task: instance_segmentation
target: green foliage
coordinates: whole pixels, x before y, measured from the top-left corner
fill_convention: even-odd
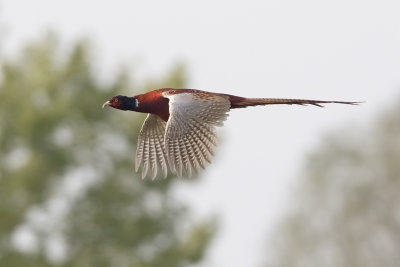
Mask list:
[[[321,146],[310,156],[304,170],[303,178],[294,198],[296,203],[286,218],[272,245],[274,249],[270,260],[271,266],[347,266],[351,267],[388,266],[398,266],[400,259],[400,196],[399,192],[400,184],[400,102],[376,120],[369,131],[362,131],[350,127],[326,138]]]
[[[123,69],[111,83],[105,85],[100,83],[90,62],[90,45],[86,42],[77,43],[65,57],[59,46],[57,38],[50,34],[46,38],[30,45],[22,52],[19,59],[2,63],[2,78],[0,89],[0,266],[181,266],[200,261],[214,231],[214,223],[204,222],[188,227],[184,222],[188,215],[185,207],[174,198],[170,191],[176,179],[150,181],[141,179],[134,173],[133,160],[136,138],[143,120],[143,115],[101,108],[102,103],[114,95],[123,93],[133,95],[139,93],[130,89],[129,76]],[[161,84],[183,88],[184,72],[182,67],[177,67]],[[21,235],[21,228],[28,231]],[[25,241],[27,233],[31,241]],[[182,225],[189,231],[180,230]]]

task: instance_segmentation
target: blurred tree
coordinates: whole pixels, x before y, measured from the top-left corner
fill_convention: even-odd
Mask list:
[[[2,63],[0,91],[0,266],[184,266],[201,260],[214,231],[213,221],[204,221],[192,226],[182,222],[189,217],[187,209],[172,196],[171,191],[175,179],[162,179],[154,181],[142,180],[134,173],[133,160],[135,144],[144,115],[100,109],[103,102],[123,90],[132,95],[140,92],[128,91],[129,81],[126,71],[122,70],[113,81],[106,85],[101,85],[90,60],[88,42],[78,42],[67,56],[63,55],[55,35],[49,34],[46,38],[30,45],[22,52],[19,59]],[[182,87],[185,81],[183,67],[178,67],[161,83],[165,86]]]
[[[286,217],[278,234],[274,237],[271,245],[270,258],[265,266],[305,266],[346,267],[399,266],[400,261],[400,102],[376,120],[370,130],[363,132],[351,126],[323,140],[323,145],[311,154],[305,167],[299,187],[294,196],[293,208]]]

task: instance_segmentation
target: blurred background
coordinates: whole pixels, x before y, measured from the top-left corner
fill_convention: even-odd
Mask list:
[[[0,0],[0,266],[336,266],[398,266],[400,262],[400,19],[400,2],[387,0],[355,1],[276,0],[268,1],[125,1],[121,0],[105,1]],[[281,97],[329,100],[364,101],[360,106],[329,105],[325,108],[288,106],[270,106],[231,111],[229,119],[219,131],[220,141],[213,163],[195,179],[141,180],[134,171],[133,162],[137,136],[145,115],[100,108],[104,101],[117,94],[134,95],[162,87],[192,88],[250,97]]]

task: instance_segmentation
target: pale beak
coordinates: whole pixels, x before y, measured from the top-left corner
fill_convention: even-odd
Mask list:
[[[111,106],[111,102],[110,101],[106,101],[102,106],[103,109],[105,106]]]

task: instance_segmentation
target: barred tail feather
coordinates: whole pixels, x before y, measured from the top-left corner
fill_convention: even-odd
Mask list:
[[[340,104],[358,105],[361,102],[336,101],[311,100],[301,99],[292,99],[270,98],[244,98],[242,97],[230,96],[231,104],[231,108],[244,108],[249,106],[268,105],[280,104],[295,105],[312,105],[320,107],[323,107],[323,104],[335,103]]]

